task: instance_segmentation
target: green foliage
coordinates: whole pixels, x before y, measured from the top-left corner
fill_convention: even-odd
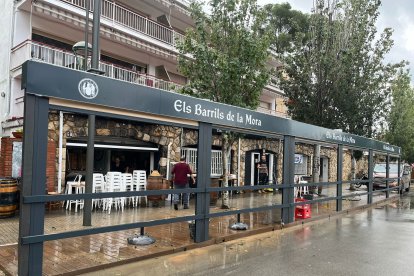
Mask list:
[[[273,33],[272,42],[272,48],[277,53],[282,55],[287,52],[292,52],[294,41],[298,40],[304,43],[308,39],[309,19],[308,15],[296,10],[292,10],[289,3],[283,3],[281,4],[269,4],[264,7],[267,17],[267,21]]]
[[[189,82],[181,91],[184,93],[222,103],[253,109],[257,108],[262,90],[269,81],[271,71],[267,66],[271,36],[269,25],[265,23],[266,16],[264,11],[257,5],[256,0],[209,0],[209,11],[208,15],[202,10],[203,4],[199,2],[192,3],[190,7],[192,17],[195,23],[195,28],[187,30],[184,41],[177,46],[181,54],[179,61],[179,70],[188,78]],[[227,158],[232,144],[238,136],[233,133],[224,132],[221,136],[222,141],[223,175],[223,183],[227,186]],[[228,192],[223,192],[222,207],[229,208]]]
[[[352,155],[356,160],[356,161],[360,160],[363,156],[363,151],[359,150],[354,150],[352,151]]]
[[[308,123],[335,129],[339,128],[347,132],[371,137],[375,136],[375,126],[385,117],[389,104],[389,84],[392,80],[398,68],[402,67],[405,63],[393,64],[384,64],[384,57],[390,50],[393,44],[391,29],[387,28],[376,39],[377,31],[375,25],[379,12],[380,0],[343,0],[334,5],[327,5],[332,1],[317,0],[314,12],[311,16],[309,25],[310,34],[308,40],[296,40],[292,52],[288,54],[285,60],[286,67],[281,78],[280,85],[289,99],[287,103],[290,113],[294,119]]]
[[[265,14],[256,4],[256,0],[210,0],[209,4],[210,10],[208,14],[203,11],[201,3],[195,2],[189,7],[195,24],[195,28],[187,30],[184,41],[177,46],[181,54],[179,61],[179,69],[190,81],[182,91],[185,93],[223,103],[254,109],[258,106],[261,91],[268,82],[270,71],[266,65],[270,43],[270,31],[264,24]]]
[[[388,129],[385,135],[385,140],[391,144],[402,147],[402,158],[406,161],[412,163],[414,162],[414,90],[410,85],[410,77],[408,72],[400,71],[398,77],[391,85],[392,99],[391,110],[387,119]]]

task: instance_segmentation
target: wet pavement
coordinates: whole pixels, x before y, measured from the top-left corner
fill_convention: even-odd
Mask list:
[[[172,210],[172,206],[169,201],[155,208],[150,207],[138,208],[125,208],[124,212],[113,210],[110,215],[100,209],[92,211],[92,228],[98,227],[159,219],[164,219],[186,215],[194,215],[194,198],[190,202],[190,209],[186,210],[182,210],[178,213]],[[83,211],[79,212],[69,211],[63,208],[46,212],[44,228],[46,234],[65,232],[91,228],[83,226]],[[260,194],[256,193],[237,194],[230,198],[230,205],[232,210],[247,208],[253,208],[277,204],[281,204],[282,198],[280,193],[275,194],[271,193]],[[19,224],[19,218],[16,216],[12,218],[0,219],[0,228],[4,232],[0,237],[0,247],[12,244],[17,244]],[[357,194],[367,192],[362,188],[352,192],[344,186],[343,193],[344,195],[352,193],[355,197],[346,198],[343,202],[343,209],[349,209],[361,205],[365,205],[367,201],[366,196],[360,196]],[[312,216],[329,213],[334,213],[336,209],[336,201],[329,201],[322,204],[312,204]],[[224,212],[229,210],[218,208],[221,204],[221,200],[214,206],[210,206],[210,213]],[[336,189],[333,187],[328,189],[324,188],[324,197],[336,196]],[[280,220],[280,216],[275,215],[267,223],[272,222],[277,224]],[[385,198],[383,193],[374,196],[374,202]]]
[[[248,237],[193,250],[103,270],[89,275],[235,275],[240,276],[249,275],[414,275],[414,264],[413,260],[414,252],[414,191],[395,202],[389,202],[381,206],[350,215],[317,221],[268,233]]]
[[[201,247],[191,240],[188,222],[168,224],[145,228],[145,232],[154,237],[158,241],[150,246],[139,247],[128,245],[127,238],[137,233],[139,229],[134,229],[46,242],[44,243],[43,269],[44,275],[60,275],[64,274],[77,275],[82,272],[93,271],[127,262],[141,260],[184,251],[190,248]],[[192,215],[194,214],[194,204],[193,199],[190,203],[190,209],[175,211],[169,201],[155,207],[126,208],[124,212],[114,211],[108,214],[101,210],[93,211],[92,216],[93,227],[82,226],[82,212],[77,213],[63,209],[54,210],[46,212],[45,227],[45,233],[56,233],[103,226]],[[208,244],[222,243],[223,241],[269,231],[280,228],[280,209],[251,213],[245,213],[241,215],[241,222],[249,224],[249,230],[241,231],[231,230],[229,226],[236,222],[236,215],[226,216],[211,219],[209,227],[210,238]],[[8,275],[17,275],[17,251],[18,217],[0,220],[0,228],[4,232],[0,237],[0,271],[4,271]],[[249,193],[233,195],[230,201],[231,210],[251,207],[268,206],[281,203],[281,193]],[[327,201],[311,204],[312,217],[306,221],[336,215],[336,200]],[[367,201],[364,189],[350,192],[347,188],[343,186],[343,194],[353,194],[342,201],[343,209],[347,210],[365,205]],[[336,195],[336,188],[324,189],[322,197],[330,197]],[[217,206],[222,202],[219,200],[216,205],[210,206],[210,213],[226,211]],[[380,202],[385,199],[385,193],[378,193],[373,198],[373,202]],[[392,197],[398,197],[398,193],[392,193]],[[207,270],[210,264],[206,263]]]

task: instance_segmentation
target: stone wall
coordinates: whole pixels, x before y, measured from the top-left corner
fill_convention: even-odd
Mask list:
[[[179,161],[181,149],[181,144],[182,128],[162,125],[143,125],[131,123],[125,123],[121,121],[99,119],[96,120],[96,136],[102,136],[125,137],[132,138],[140,141],[156,143],[160,146],[161,159],[160,162],[161,167],[160,170],[164,173],[166,166],[166,159],[168,152],[168,147],[170,144],[170,162]],[[88,125],[86,116],[68,114],[64,114],[63,123],[63,142],[62,179],[65,179],[66,163],[66,144],[68,138],[72,138],[87,137],[88,133]],[[50,140],[54,141],[58,146],[59,136],[59,115],[56,111],[49,114],[49,120],[48,135]],[[56,174],[58,171],[58,148],[55,149],[56,157],[53,164]],[[186,134],[188,143],[192,143],[199,136],[192,134],[193,135]]]
[[[337,155],[336,150],[335,148],[321,147],[320,156],[322,157],[326,157],[328,160],[328,181],[331,182],[336,181],[337,177]],[[295,146],[295,153],[298,154],[302,154],[308,156],[308,162],[307,167],[308,175],[312,175],[312,169],[313,159],[315,155],[314,149],[314,145],[299,143],[298,142]]]
[[[241,139],[240,148],[240,169],[241,167],[240,176],[240,185],[244,185],[245,173],[244,169],[246,160],[246,153],[255,150],[260,151],[264,149],[266,151],[276,153],[280,152],[279,156],[282,157],[283,155],[281,152],[282,148],[279,148],[279,141],[277,140],[265,139],[267,140],[257,139],[247,139],[243,138],[245,139]],[[185,130],[183,145],[184,147],[189,146],[193,147],[197,145],[198,141],[198,131],[192,130]],[[238,147],[238,138],[230,146],[232,153],[231,171],[236,174],[238,173],[238,156],[239,152]],[[220,135],[213,135],[212,140],[212,146],[220,148],[222,147],[222,141]],[[278,161],[278,183],[280,183],[282,176],[282,163]],[[275,163],[277,159],[275,156]]]
[[[279,140],[271,139],[241,139],[240,148],[240,169],[241,167],[240,176],[240,181],[241,181],[240,185],[244,185],[245,180],[246,176],[245,173],[246,157],[246,153],[250,151],[256,150],[270,152],[275,153],[275,157],[274,162],[277,162],[277,174],[278,172],[277,179],[278,183],[281,183],[282,179],[282,162],[283,158],[282,149],[282,144],[280,149],[279,146]],[[232,166],[233,169],[236,169],[233,171],[237,171],[238,149],[237,150],[238,144],[238,140],[232,145],[232,149],[234,152],[234,156]]]
[[[337,181],[337,149],[334,147],[321,147],[321,151],[320,156],[328,158],[328,178],[329,182],[333,182]],[[301,144],[297,143],[296,146],[296,153],[304,154],[310,157],[308,160],[308,172],[312,173],[312,164],[310,160],[314,157],[314,146],[307,144]],[[350,150],[344,150],[343,155],[343,180],[351,180],[351,159],[352,155]],[[363,156],[361,159],[356,162],[356,173],[363,172],[368,172],[368,160],[367,156]]]
[[[351,180],[352,176],[351,171],[351,166],[352,162],[351,161],[352,156],[351,151],[344,151],[343,166],[343,179],[346,180]],[[368,156],[364,156],[359,160],[358,161],[357,159],[355,172],[358,174],[363,172],[368,173]]]
[[[112,120],[107,120],[98,118],[96,122],[96,135],[101,136],[124,137],[132,138],[140,141],[151,142],[160,146],[160,167],[161,173],[165,173],[167,163],[168,149],[169,148],[170,163],[179,161],[182,147],[196,147],[198,140],[198,131],[193,129],[185,129],[178,127],[152,124],[142,124]],[[283,142],[276,139],[250,139],[242,138],[240,144],[240,177],[241,181],[240,185],[244,185],[245,179],[245,175],[246,153],[250,151],[259,151],[263,150],[274,153],[275,157],[274,161],[277,162],[277,183],[282,183]],[[87,117],[78,115],[64,114],[63,143],[63,155],[62,172],[65,172],[66,156],[66,142],[68,138],[87,137]],[[328,168],[328,177],[330,182],[336,181],[337,173],[337,159],[336,148],[332,147],[321,147],[321,157],[325,157],[329,159]],[[59,123],[59,114],[51,112],[49,116],[49,139],[53,141],[58,145]],[[295,147],[295,153],[308,155],[308,174],[312,173],[312,161],[314,154],[314,146],[310,144],[297,143]],[[343,177],[344,180],[349,180],[351,176],[351,155],[350,151],[344,150]],[[233,173],[238,173],[238,138],[231,144],[232,157],[231,169]],[[363,171],[367,172],[367,159],[365,155],[357,164],[356,172]],[[221,148],[221,140],[219,135],[213,135],[212,146]],[[55,163],[53,165],[56,175],[58,170],[58,148],[56,148],[55,155]],[[62,179],[66,179],[63,174]]]

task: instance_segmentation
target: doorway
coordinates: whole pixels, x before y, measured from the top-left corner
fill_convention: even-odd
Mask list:
[[[259,181],[259,175],[257,167],[257,165],[260,161],[262,152],[253,152],[251,153],[250,162],[250,182],[250,186],[258,185]],[[266,162],[268,169],[268,184],[273,183],[274,179],[274,163],[275,157],[274,159],[275,154],[270,152],[265,152],[267,153],[264,153],[266,157]]]
[[[328,169],[329,159],[326,157],[321,157],[320,160],[320,172],[319,176],[320,178],[320,182],[328,182],[328,178],[329,174],[328,173]]]

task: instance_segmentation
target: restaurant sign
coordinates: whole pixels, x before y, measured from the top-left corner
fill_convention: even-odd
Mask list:
[[[229,122],[235,122],[246,125],[255,126],[262,126],[262,122],[260,119],[256,118],[251,114],[242,114],[238,112],[233,112],[232,110],[224,111],[219,108],[212,108],[206,107],[199,103],[192,106],[181,100],[174,100],[174,109],[179,113],[183,113],[192,114],[197,117],[203,117],[203,119],[217,119]]]
[[[244,108],[229,105],[158,89],[118,80],[85,72],[33,61],[27,61],[23,66],[22,88],[28,93],[46,97],[61,99],[77,102],[144,113],[208,123],[220,126],[265,132],[276,135],[286,135],[311,140],[352,146],[364,148],[369,148],[394,154],[401,154],[400,148],[382,142],[352,134],[340,132],[292,120],[258,112]]]

